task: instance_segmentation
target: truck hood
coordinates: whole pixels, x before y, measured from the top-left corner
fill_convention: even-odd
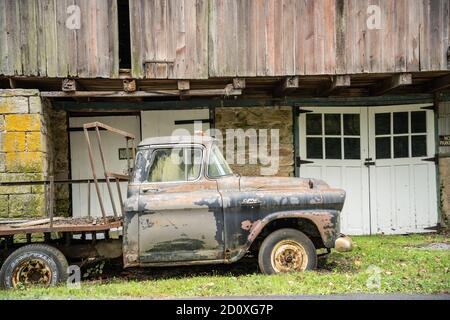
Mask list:
[[[287,190],[310,189],[329,189],[330,187],[323,180],[308,178],[286,177],[240,177],[240,191],[244,191],[275,190]]]

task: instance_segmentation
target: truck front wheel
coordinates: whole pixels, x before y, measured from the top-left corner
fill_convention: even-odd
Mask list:
[[[13,252],[4,262],[0,270],[0,288],[10,289],[20,287],[28,287],[34,285],[38,285],[47,287],[55,285],[66,280],[68,264],[66,259],[62,253],[57,249],[51,246],[43,244],[31,244],[22,247]]]
[[[295,229],[286,228],[274,231],[265,238],[261,245],[258,256],[258,260],[261,271],[266,274],[272,274],[286,272],[299,272],[316,268],[317,262],[317,254],[313,243],[305,234],[300,231]]]

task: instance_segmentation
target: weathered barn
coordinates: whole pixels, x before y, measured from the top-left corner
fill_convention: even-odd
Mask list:
[[[197,121],[205,129],[279,129],[279,175],[318,177],[348,192],[341,222],[342,231],[352,234],[424,232],[446,222],[450,209],[450,0],[125,0],[0,0],[0,182],[58,179],[91,179],[82,128],[83,123],[98,120],[133,133],[139,138],[171,134],[175,129],[184,128],[192,132]],[[0,185],[0,218],[11,218],[44,214],[48,203],[42,185]],[[57,214],[80,216],[87,211],[87,183],[58,186],[55,201]],[[120,154],[122,143],[105,135],[104,140],[111,165],[117,172],[127,166]],[[240,174],[259,174],[260,163],[232,166]]]

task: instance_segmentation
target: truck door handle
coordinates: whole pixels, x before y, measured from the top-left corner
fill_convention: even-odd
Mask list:
[[[156,188],[143,188],[142,191],[144,193],[154,192],[158,192],[160,190]]]

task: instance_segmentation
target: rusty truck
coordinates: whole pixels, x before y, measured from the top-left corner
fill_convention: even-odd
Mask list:
[[[123,268],[208,264],[227,264],[235,262],[249,254],[256,256],[261,272],[268,274],[309,270],[316,268],[319,252],[326,256],[333,247],[339,251],[352,250],[352,240],[339,232],[339,217],[346,195],[344,190],[331,187],[322,180],[291,177],[245,177],[234,173],[222,154],[217,139],[203,135],[158,137],[143,139],[135,149],[133,135],[98,122],[84,124],[93,178],[82,181],[53,179],[23,183],[44,184],[49,192],[48,218],[20,221],[0,221],[0,287],[5,288],[33,285],[51,286],[67,280],[69,264],[79,265],[89,261],[122,257]],[[55,216],[53,205],[54,190],[57,183],[94,183],[102,216],[93,218],[89,212],[82,218],[64,218]],[[128,168],[126,175],[107,171],[106,156],[102,149],[100,129],[125,136]],[[93,150],[89,131],[96,133],[105,178],[100,179],[97,175],[93,157]],[[99,184],[106,184],[112,211],[108,213]],[[126,196],[123,200],[119,181],[128,180]]]

